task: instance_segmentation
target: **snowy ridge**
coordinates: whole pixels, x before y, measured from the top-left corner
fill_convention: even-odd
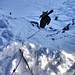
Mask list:
[[[2,63],[0,67],[1,69],[2,71],[2,69],[6,71],[5,72],[7,74],[4,74],[4,72],[1,73],[0,74],[1,75],[9,75],[11,74],[13,70],[16,66],[21,57],[21,54],[19,52],[19,48],[23,51],[23,55],[26,59],[31,69],[34,74],[34,75],[38,75],[39,73],[39,75],[43,74],[46,75],[44,74],[49,75],[62,75],[71,69],[73,68],[70,68],[74,66],[73,65],[75,62],[75,55],[68,53],[63,50],[59,51],[52,51],[47,49],[47,48],[40,46],[35,46],[34,44],[28,43],[27,42],[23,44],[15,42],[11,44],[5,48],[4,48],[3,52],[0,56],[1,58],[2,56],[4,57],[0,59],[1,62],[0,63],[2,62]],[[31,75],[31,74],[26,66],[26,65],[23,59],[22,60],[20,63],[20,64],[17,69],[15,73],[15,75],[22,75],[26,74]],[[11,52],[8,51],[11,50]],[[1,67],[3,66],[4,66],[6,67]],[[2,61],[7,61],[5,62]],[[7,54],[8,52],[8,56]]]
[[[24,60],[22,59],[19,65],[14,73],[14,75],[32,75],[31,72],[35,75],[75,75],[75,0],[62,0],[64,1],[59,0],[55,2],[55,0],[1,0],[0,3],[0,75],[11,75],[11,74],[18,63],[21,57],[21,54],[19,50],[20,48],[23,52],[23,55],[26,59],[28,63],[31,70],[31,71],[30,72]],[[53,13],[49,15],[51,17],[51,21],[49,25],[47,25],[43,30],[42,28],[39,30],[36,24],[33,27],[32,25],[30,22],[30,21],[34,21],[39,23],[39,16],[41,15],[42,11],[50,11],[52,8],[54,11]],[[70,22],[69,30],[68,30],[63,33],[62,32],[62,28],[63,28],[69,24]],[[39,32],[30,38],[28,40],[27,38],[34,34],[34,33],[38,31],[38,29],[39,31]],[[74,19],[74,25],[72,25],[72,19]],[[55,20],[55,17],[58,16],[58,20]],[[50,27],[54,28],[51,31]]]

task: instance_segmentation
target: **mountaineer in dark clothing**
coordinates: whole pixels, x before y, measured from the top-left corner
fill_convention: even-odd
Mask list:
[[[41,20],[40,23],[40,27],[43,28],[47,25],[46,24],[48,25],[50,23],[51,19],[48,15],[54,11],[52,10],[48,12],[48,11],[42,13],[41,17],[40,15]]]

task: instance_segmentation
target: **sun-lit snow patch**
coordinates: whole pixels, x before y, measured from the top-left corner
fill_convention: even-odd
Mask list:
[[[63,50],[62,51],[62,55],[63,53],[66,57],[67,60],[68,58],[74,61],[75,61],[74,58],[75,60],[75,56],[71,54],[66,52]]]
[[[18,43],[16,42],[13,43],[16,45],[18,45]]]
[[[50,52],[48,51],[50,50],[46,49],[47,54]]]
[[[32,48],[35,48],[35,45],[31,43],[29,43]]]
[[[28,49],[26,48],[24,49],[23,47],[23,56],[26,58],[30,58],[30,54]]]
[[[45,69],[45,67],[48,63],[46,55],[42,55],[42,57],[41,55],[39,59],[41,62],[41,68],[44,69]]]
[[[34,66],[35,62],[35,61],[32,57],[31,61],[28,62],[28,63],[30,67]]]
[[[61,65],[59,65],[58,68],[61,73],[62,74],[66,72],[67,70],[68,69],[63,69]]]
[[[57,75],[55,73],[51,72],[50,75]]]
[[[65,59],[63,63],[57,67],[62,74],[65,73],[69,68],[70,70],[70,67],[74,64],[75,60],[74,61],[75,57],[75,56],[71,54],[66,52],[63,50],[60,52],[66,57],[62,59]]]

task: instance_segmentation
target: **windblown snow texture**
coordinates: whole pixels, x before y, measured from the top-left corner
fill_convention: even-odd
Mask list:
[[[20,48],[23,52],[23,56],[25,57],[28,64],[31,70],[30,72],[29,70],[24,60],[25,59],[22,59],[14,74],[15,75],[31,75],[31,71],[34,75],[75,75],[75,0],[65,0],[61,1],[59,0],[55,2],[55,0],[28,0],[30,1],[26,0],[0,0],[0,75],[11,75],[14,69],[18,63],[21,57],[21,53],[19,51]],[[40,20],[39,17],[42,13],[42,11],[49,11],[53,9],[54,11],[53,13],[49,15],[51,17],[51,21],[49,25],[47,25],[43,30],[42,28],[38,29]],[[61,30],[68,25],[69,24],[70,24],[68,28],[69,28],[68,30],[64,31]],[[55,20],[55,18],[57,15],[59,19]],[[27,38],[31,36],[31,38],[27,39]],[[40,31],[37,33],[35,32]],[[30,23],[33,22],[35,23]]]

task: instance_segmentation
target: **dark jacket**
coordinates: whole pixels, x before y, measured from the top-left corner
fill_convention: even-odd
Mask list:
[[[40,27],[43,28],[47,25],[46,24],[48,25],[50,23],[51,19],[48,15],[54,11],[52,9],[50,12],[46,11],[48,12],[43,12],[42,16],[41,14],[40,16],[41,20],[40,21]]]

